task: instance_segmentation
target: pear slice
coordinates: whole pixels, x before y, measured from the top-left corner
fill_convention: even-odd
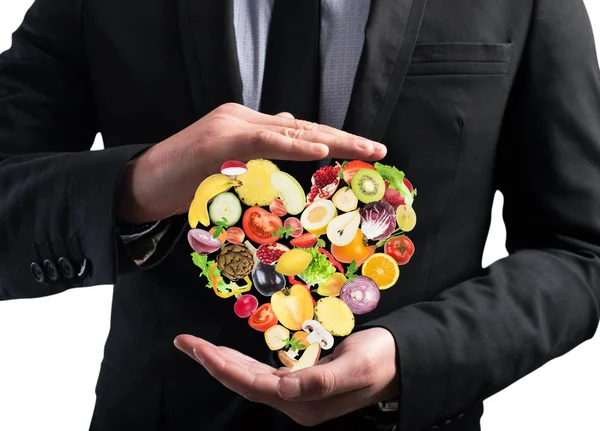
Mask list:
[[[351,243],[355,237],[358,231],[361,219],[359,211],[356,210],[351,212],[345,213],[334,218],[327,226],[327,237],[332,244],[341,247],[345,246]]]

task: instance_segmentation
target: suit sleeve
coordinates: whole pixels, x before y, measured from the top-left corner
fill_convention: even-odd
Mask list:
[[[50,295],[75,287],[114,283],[117,273],[136,267],[115,231],[114,201],[124,168],[129,160],[147,149],[150,145],[134,145],[98,151],[89,151],[98,130],[96,113],[86,65],[81,30],[81,0],[37,0],[27,13],[22,24],[13,35],[12,47],[0,56],[0,260],[0,299],[38,297]]]
[[[566,353],[594,335],[599,323],[600,291],[600,78],[591,25],[582,1],[539,0],[534,8],[529,34],[506,115],[497,161],[497,184],[505,199],[504,214],[509,256],[489,266],[483,275],[452,287],[430,302],[413,304],[369,324],[389,329],[396,341],[400,366],[400,400],[399,431],[416,430],[453,418],[471,405],[496,393],[553,359]]]

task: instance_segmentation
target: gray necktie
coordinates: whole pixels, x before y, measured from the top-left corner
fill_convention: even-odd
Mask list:
[[[363,0],[346,1],[342,0],[321,0],[321,83],[320,106],[320,122],[336,128],[342,128],[351,96],[352,88],[364,41],[366,23],[368,16],[371,2]]]

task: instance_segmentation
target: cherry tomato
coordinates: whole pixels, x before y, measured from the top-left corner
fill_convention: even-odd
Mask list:
[[[249,326],[258,331],[264,332],[271,327],[277,324],[278,320],[273,311],[270,303],[266,303],[262,305],[249,317],[248,322]]]
[[[267,211],[260,207],[254,206],[245,211],[242,221],[243,229],[249,239],[259,244],[271,244],[277,241],[281,237],[277,235],[273,236],[283,224],[279,217]]]
[[[399,265],[403,265],[407,263],[414,254],[415,248],[413,242],[405,235],[399,237],[391,238],[385,245],[384,252],[396,260]]]

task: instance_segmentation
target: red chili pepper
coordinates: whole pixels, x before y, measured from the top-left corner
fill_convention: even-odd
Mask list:
[[[318,250],[325,255],[333,266],[337,269],[338,269],[341,274],[345,274],[345,272],[342,266],[341,265],[328,251],[323,248],[319,248]]]
[[[303,285],[305,284],[301,282],[297,280],[296,280],[294,276],[288,276],[288,280],[290,284],[294,285],[298,284],[299,285]]]
[[[288,276],[288,280],[290,284],[295,285],[300,285],[306,288],[311,294],[311,298],[313,302],[313,305],[316,305],[316,302],[310,290],[309,286],[297,280],[296,280],[294,276]]]

